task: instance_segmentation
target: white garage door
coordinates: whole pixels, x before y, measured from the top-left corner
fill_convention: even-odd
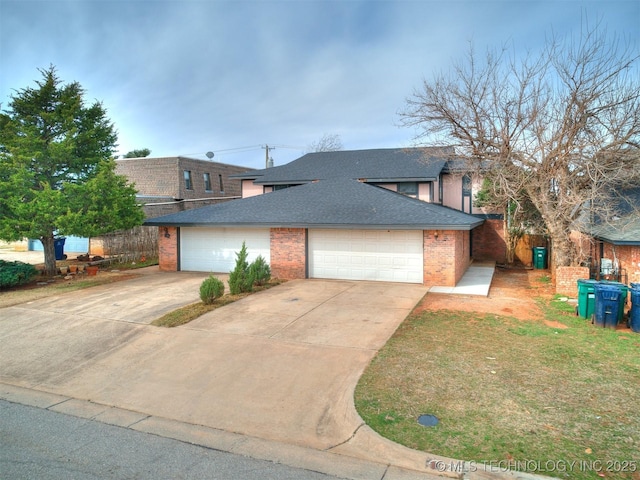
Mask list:
[[[423,283],[423,231],[339,230],[309,230],[309,273],[311,278],[318,278]]]
[[[198,271],[222,273],[227,273],[234,269],[236,260],[236,252],[240,252],[244,240],[248,251],[248,262],[251,263],[258,255],[262,255],[269,264],[270,260],[270,229],[203,228],[181,228],[180,247],[180,269],[184,271]]]

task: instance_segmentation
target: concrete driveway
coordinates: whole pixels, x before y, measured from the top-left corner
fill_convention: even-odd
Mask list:
[[[157,274],[0,310],[0,382],[60,394],[188,423],[311,448],[357,455],[356,450],[367,450],[380,462],[369,436],[351,451],[345,446],[363,425],[353,406],[353,391],[365,367],[428,289],[420,285],[343,281],[295,280],[248,297],[210,313],[182,327],[166,329],[146,325],[163,312],[197,300],[198,286],[206,274],[177,273]]]

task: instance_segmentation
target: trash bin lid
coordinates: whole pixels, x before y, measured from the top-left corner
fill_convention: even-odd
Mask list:
[[[603,283],[604,282],[599,282],[594,285],[595,290],[606,291],[619,291],[621,290],[620,285]]]

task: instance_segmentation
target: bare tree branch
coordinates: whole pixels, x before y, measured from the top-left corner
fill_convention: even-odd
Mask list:
[[[632,47],[622,45],[618,39],[607,37],[606,31],[586,25],[580,37],[563,39],[552,36],[541,53],[520,58],[513,55],[509,58],[505,49],[498,53],[489,51],[481,61],[471,47],[465,59],[453,66],[449,73],[436,75],[408,98],[405,110],[400,114],[402,124],[417,128],[416,140],[423,144],[442,144],[444,140],[469,160],[468,169],[476,170],[480,162],[492,165],[487,173],[495,188],[496,201],[506,205],[516,205],[516,211],[529,202],[542,217],[538,229],[552,238],[555,264],[559,266],[575,264],[580,260],[568,235],[587,206],[593,214],[608,218],[615,209],[611,193],[615,189],[640,185],[640,83],[637,64],[640,57]]]

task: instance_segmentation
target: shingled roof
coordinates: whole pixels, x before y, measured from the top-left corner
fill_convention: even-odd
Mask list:
[[[483,223],[482,219],[446,207],[417,200],[383,188],[344,178],[336,178],[301,185],[265,194],[186,211],[148,220],[144,225],[157,226],[200,227],[214,226],[223,227],[272,227],[376,229],[403,229],[426,230],[438,229],[457,230],[469,230]]]
[[[447,161],[445,156],[454,152],[445,148],[397,148],[393,149],[378,149],[309,153],[285,165],[233,175],[234,178],[255,179],[255,184],[282,184],[303,183],[341,177],[369,182],[432,181],[437,180]]]
[[[590,234],[594,237],[616,245],[640,245],[640,217],[638,213],[640,209],[640,187],[622,190],[620,193],[616,203],[616,218],[608,222],[600,221],[595,225],[590,228]]]

